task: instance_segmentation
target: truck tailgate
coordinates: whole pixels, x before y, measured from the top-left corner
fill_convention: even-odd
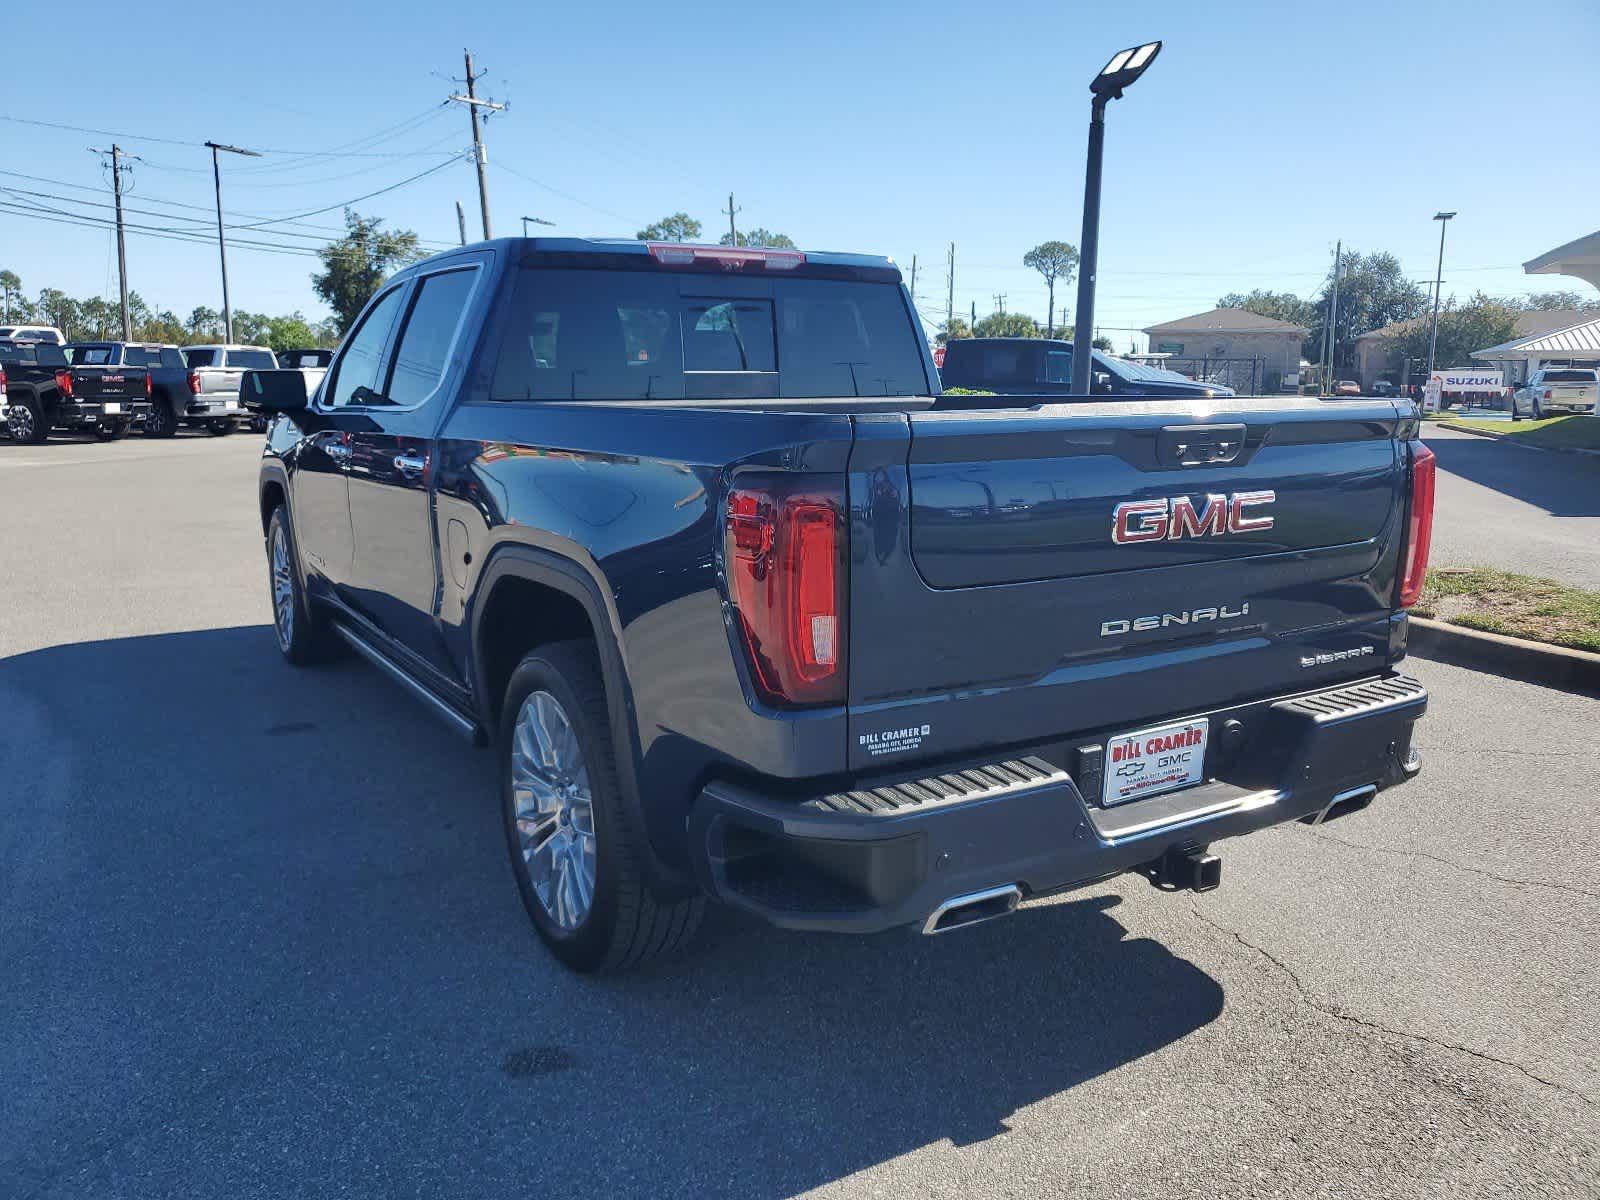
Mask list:
[[[1392,600],[1403,531],[1405,460],[1397,435],[1404,419],[1391,402],[1243,398],[1089,403],[994,411],[933,411],[911,414],[902,474],[885,463],[864,473],[880,449],[865,418],[852,469],[852,508],[886,512],[883,488],[900,490],[900,528],[866,522],[868,569],[852,574],[850,673],[853,755],[879,733],[929,729],[919,750],[935,753],[1138,723],[1261,695],[1309,688],[1381,669],[1390,654]]]
[[[76,367],[72,368],[73,398],[79,402],[92,403],[145,401],[148,397],[147,379],[149,371],[140,367]]]

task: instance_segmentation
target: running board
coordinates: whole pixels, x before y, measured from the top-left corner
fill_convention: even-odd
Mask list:
[[[359,633],[344,622],[335,620],[332,628],[354,651],[399,684],[456,732],[475,745],[485,745],[487,740],[480,724],[460,712],[417,680]]]

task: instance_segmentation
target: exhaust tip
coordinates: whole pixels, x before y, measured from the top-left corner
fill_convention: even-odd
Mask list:
[[[1337,795],[1322,809],[1302,819],[1308,824],[1319,825],[1362,811],[1372,803],[1377,793],[1376,785],[1370,784],[1348,790]]]
[[[929,915],[922,928],[923,935],[935,935],[1008,915],[1016,910],[1021,901],[1022,895],[1019,885],[1010,884],[951,898],[941,904]]]

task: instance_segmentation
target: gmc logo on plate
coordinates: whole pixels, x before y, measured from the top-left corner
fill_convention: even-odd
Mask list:
[[[1275,491],[1267,490],[1230,494],[1206,494],[1199,503],[1189,495],[1119,503],[1114,510],[1112,540],[1118,544],[1217,536],[1272,529],[1274,522],[1272,515],[1248,515],[1247,510],[1275,502]]]

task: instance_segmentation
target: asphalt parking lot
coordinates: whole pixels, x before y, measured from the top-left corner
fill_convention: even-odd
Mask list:
[[[1600,459],[1532,449],[1429,425],[1423,435],[1438,457],[1439,477],[1433,562],[1442,565],[1488,565],[1556,579],[1577,586],[1600,590]]]
[[[779,933],[717,913],[690,955],[631,977],[580,980],[552,966],[529,929],[504,859],[490,764],[358,661],[300,673],[281,665],[271,639],[253,484],[259,439],[244,436],[0,448],[0,1196],[985,1196],[1594,1197],[1600,1189],[1600,818],[1591,774],[1595,701],[1417,660],[1410,668],[1432,688],[1421,778],[1358,816],[1316,830],[1296,825],[1223,846],[1224,887],[1201,897],[1163,895],[1135,878],[1024,907],[1014,918],[948,937],[842,940]]]

